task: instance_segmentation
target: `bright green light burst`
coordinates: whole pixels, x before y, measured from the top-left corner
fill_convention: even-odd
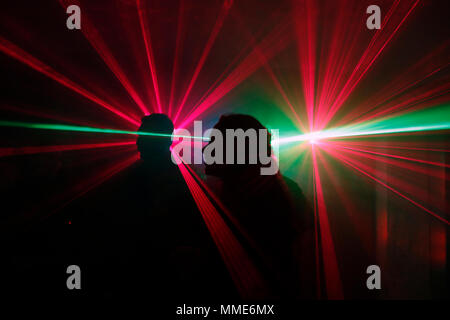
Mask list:
[[[351,125],[338,128],[329,129],[318,132],[314,132],[293,136],[279,138],[278,143],[280,145],[296,142],[302,142],[309,141],[312,145],[320,140],[334,138],[358,136],[416,132],[436,130],[446,130],[450,129],[450,106],[444,106],[431,109],[417,111],[412,113],[380,119],[355,125]],[[277,143],[275,140],[273,144]]]

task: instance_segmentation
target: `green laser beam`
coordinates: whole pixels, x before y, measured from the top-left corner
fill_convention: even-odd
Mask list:
[[[271,143],[281,145],[295,142],[299,142],[346,137],[399,133],[418,132],[436,130],[446,130],[450,129],[450,105],[412,112],[405,114],[357,124],[315,132],[279,138]],[[33,129],[52,130],[79,132],[91,132],[109,134],[120,134],[175,138],[196,139],[205,141],[209,141],[210,137],[158,133],[150,132],[119,130],[115,129],[59,124],[32,123],[0,120],[0,126],[9,127],[16,127]]]
[[[286,137],[280,138],[278,141],[279,144],[316,140],[335,138],[356,136],[375,135],[387,134],[394,133],[400,133],[415,132],[424,131],[441,130],[445,130],[450,129],[450,121],[449,123],[440,125],[426,126],[405,127],[401,128],[386,129],[380,130],[348,132],[341,130],[329,130],[318,132],[309,133],[296,136]]]
[[[32,129],[55,130],[63,131],[82,132],[90,132],[110,134],[116,134],[139,135],[147,136],[164,137],[187,138],[194,139],[198,139],[208,141],[211,139],[204,137],[170,134],[156,133],[151,132],[135,131],[118,130],[114,129],[79,126],[59,124],[30,123],[25,122],[7,121],[0,121],[0,126],[11,127],[27,128]]]
[[[324,130],[319,132],[314,132],[293,136],[280,138],[278,141],[279,144],[284,144],[296,142],[346,137],[400,133],[417,132],[437,130],[446,130],[450,129],[450,106],[442,106],[418,111],[397,116],[389,117],[359,124]]]

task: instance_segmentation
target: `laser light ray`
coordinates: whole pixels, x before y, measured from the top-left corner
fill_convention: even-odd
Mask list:
[[[366,176],[372,180],[378,183],[387,189],[408,201],[417,207],[423,210],[432,216],[450,226],[450,222],[436,213],[425,207],[403,193],[394,188],[375,176],[370,174],[361,168],[353,161],[348,157],[339,154],[335,151],[330,148],[326,148],[325,151],[331,154],[338,159],[348,166],[352,168]]]
[[[279,144],[284,144],[294,142],[299,142],[308,141],[312,144],[316,144],[319,140],[324,139],[356,136],[377,135],[387,134],[394,133],[398,133],[417,132],[421,131],[442,130],[446,130],[450,129],[450,122],[442,124],[429,126],[420,126],[377,130],[359,131],[352,132],[350,131],[336,129],[310,133],[296,136],[286,137],[280,138],[278,141]]]
[[[96,51],[111,71],[116,77],[143,113],[148,114],[150,113],[146,105],[142,100],[136,90],[131,83],[130,79],[128,78],[115,57],[95,26],[85,13],[83,17],[83,27],[81,30],[86,38]],[[60,0],[60,4],[65,8],[72,4],[82,5],[77,0],[75,4],[72,0]]]
[[[312,144],[316,144],[321,140],[335,138],[374,135],[427,131],[438,130],[446,130],[450,129],[450,121],[444,121],[444,122],[422,126],[398,127],[370,130],[361,130],[362,126],[351,126],[326,130],[318,132],[307,133],[303,134],[279,138],[273,140],[271,145],[281,145],[296,142],[303,142],[308,141]],[[11,121],[0,121],[0,126],[26,128],[33,129],[54,130],[80,132],[89,132],[111,134],[142,135],[161,137],[168,137],[192,139],[196,140],[209,141],[210,137],[182,135],[174,134],[175,135],[159,133],[134,131],[103,128],[58,124],[35,123]]]
[[[128,142],[103,143],[89,144],[63,145],[45,146],[34,146],[18,147],[0,148],[0,157],[14,156],[23,155],[29,155],[41,153],[46,153],[67,151],[84,150],[90,149],[107,148],[113,147],[128,146],[136,144],[133,140]]]
[[[375,121],[368,122],[320,131],[302,134],[301,135],[279,138],[277,144],[282,144],[307,141],[314,143],[320,140],[333,138],[388,134],[442,130],[446,130],[450,129],[450,106],[436,107],[431,110],[423,110],[398,116],[386,118]]]
[[[59,73],[55,70],[30,54],[4,38],[0,37],[0,51],[41,73],[59,83],[69,89],[79,94],[118,116],[134,125],[139,125],[139,122],[135,119],[139,118],[137,116],[133,117],[124,113],[79,85],[74,82],[65,76]]]
[[[366,51],[343,88],[341,92],[322,120],[320,128],[322,128],[331,120],[338,110],[356,87],[364,76],[373,65],[378,58],[411,13],[416,7],[420,0],[416,0],[403,17],[400,22],[397,23],[394,29],[390,32],[386,32],[387,28],[384,26],[382,34],[378,31],[373,38],[372,48],[369,44],[368,51]],[[399,0],[390,8],[395,10],[399,3]]]
[[[207,137],[171,134],[155,133],[151,132],[133,131],[122,130],[103,128],[90,127],[84,126],[79,126],[60,124],[29,123],[27,122],[5,121],[0,121],[0,126],[9,127],[25,128],[32,129],[55,130],[63,131],[82,132],[102,133],[107,134],[117,134],[134,135],[138,135],[160,137],[172,137],[176,138],[197,139],[205,141],[211,140]]]
[[[241,244],[226,223],[216,208],[211,200],[194,177],[194,173],[189,170],[187,165],[180,160],[179,169],[198,207],[203,219],[220,254],[241,297],[247,299],[252,298],[254,299],[264,295],[266,291],[266,284],[258,270],[251,260]]]
[[[145,16],[144,9],[141,4],[141,0],[136,0],[136,4],[139,16],[139,20],[142,34],[145,45],[148,63],[151,75],[155,96],[157,107],[158,112],[162,113],[162,106],[161,102],[159,85],[156,70],[150,32],[148,24],[146,21]]]

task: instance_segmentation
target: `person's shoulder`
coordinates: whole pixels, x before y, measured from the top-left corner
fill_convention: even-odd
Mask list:
[[[299,185],[293,180],[290,178],[286,176],[282,175],[280,175],[281,178],[289,192],[299,195],[301,194],[303,197],[303,192]]]
[[[285,176],[281,176],[285,186],[288,190],[289,195],[293,205],[296,212],[301,212],[302,221],[304,220],[302,224],[306,225],[310,225],[313,221],[313,217],[311,207],[309,202],[303,192],[300,186],[292,179]]]

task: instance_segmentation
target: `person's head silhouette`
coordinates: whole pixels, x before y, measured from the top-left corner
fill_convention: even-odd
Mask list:
[[[243,164],[237,164],[238,148],[237,150],[236,139],[234,142],[234,159],[233,163],[215,164],[206,165],[205,170],[206,174],[216,176],[227,179],[233,179],[237,177],[245,175],[248,176],[260,175],[260,171],[262,167],[267,167],[268,163],[262,163],[259,155],[263,154],[267,157],[270,157],[272,151],[270,142],[271,138],[270,132],[257,119],[252,116],[243,114],[227,114],[220,117],[219,121],[215,124],[214,129],[221,131],[223,138],[223,151],[224,159],[228,158],[227,157],[228,140],[229,138],[226,133],[228,129],[236,130],[241,129],[245,132],[252,129],[256,134],[256,141],[245,140],[245,160]],[[264,143],[260,143],[261,138],[258,134],[260,130],[265,131],[267,141]],[[257,157],[256,162],[251,162],[250,149],[256,150]],[[250,143],[256,144],[255,148],[250,148]]]
[[[136,144],[142,160],[155,160],[165,158],[170,152],[170,147],[172,143],[170,135],[173,135],[174,127],[173,123],[167,115],[158,113],[154,113],[143,117],[141,125],[138,130],[139,132],[143,132],[163,134],[168,136],[139,135]]]

